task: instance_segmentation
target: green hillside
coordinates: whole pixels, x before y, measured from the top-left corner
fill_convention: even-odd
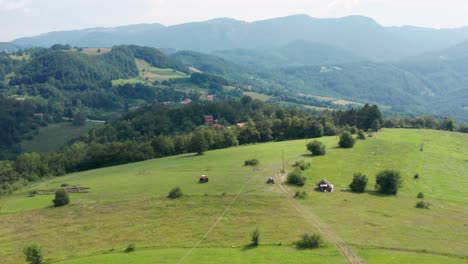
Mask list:
[[[356,263],[355,254],[366,263],[467,263],[466,249],[468,200],[464,191],[468,184],[466,177],[468,149],[468,138],[466,134],[428,130],[386,129],[358,143],[353,149],[336,149],[337,137],[325,137],[320,139],[327,147],[327,155],[311,158],[305,150],[305,140],[250,145],[208,152],[200,157],[188,154],[72,174],[43,182],[0,200],[0,257],[4,263],[23,263],[22,248],[34,242],[43,247],[45,257],[52,263],[242,263],[347,263],[343,252]],[[282,166],[282,150],[288,171],[294,162],[300,160],[311,162],[311,168],[305,172],[307,183],[303,188],[310,196],[303,201],[290,198],[297,188],[264,184],[269,175],[277,175]],[[373,192],[375,173],[387,168],[400,170],[405,182],[397,196],[382,196]],[[26,196],[29,191],[56,188],[65,183],[91,187],[89,193],[71,194],[71,204],[61,208],[50,208],[53,197],[49,195]],[[304,232],[322,234],[328,244],[319,250],[296,250],[291,245]],[[341,190],[348,187],[354,173],[359,171],[369,175],[368,191],[360,195]],[[324,178],[331,180],[337,191],[330,193],[314,192],[315,183]],[[258,226],[261,231],[261,242],[258,248],[248,247],[251,231]],[[170,200],[165,197],[173,186],[180,186],[185,194],[182,199]],[[424,192],[425,201],[432,203],[429,210],[415,208],[418,192]],[[243,166],[244,160],[257,157],[261,164],[255,168]],[[211,178],[208,184],[197,184],[198,176],[204,173]],[[136,252],[122,254],[122,249],[132,243],[137,246]],[[412,179],[415,172],[420,175],[419,179]]]

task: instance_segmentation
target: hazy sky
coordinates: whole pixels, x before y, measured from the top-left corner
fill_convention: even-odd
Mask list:
[[[349,15],[365,15],[373,18],[379,23],[386,26],[409,25],[443,28],[450,27],[458,27],[468,25],[468,0],[0,0],[0,41],[9,41],[18,37],[35,35],[46,32],[58,30],[66,30],[102,26],[112,26],[141,23],[159,23],[167,25],[179,24],[186,22],[206,20],[221,17],[229,17],[247,21],[251,21],[294,14],[306,14],[316,17],[339,17]]]

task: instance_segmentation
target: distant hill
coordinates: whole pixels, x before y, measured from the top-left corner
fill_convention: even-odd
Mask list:
[[[383,27],[370,18],[359,16],[354,16],[339,18],[315,18],[305,15],[290,16],[248,23],[231,19],[215,19],[210,21],[189,23],[167,27],[159,24],[148,24],[111,28],[97,28],[71,31],[53,32],[33,37],[21,38],[14,41],[15,44],[26,46],[39,46],[48,47],[56,43],[66,43],[73,46],[92,47],[108,47],[124,44],[132,44],[163,48],[171,48],[181,50],[192,50],[204,52],[209,52],[217,50],[244,49],[276,49],[298,40],[335,46],[364,58],[381,61],[386,60],[394,60],[421,53],[446,48],[468,39],[468,28],[452,29],[430,29],[414,27]]]
[[[10,53],[18,51],[20,48],[20,47],[12,43],[6,42],[0,42],[0,52],[3,52]]]
[[[312,65],[320,65],[341,64],[367,60],[344,49],[321,43],[314,43],[301,40],[297,40],[275,49],[261,49],[253,50],[239,49],[220,51],[215,51],[214,54],[244,66],[255,67],[261,66],[267,68],[273,68]]]

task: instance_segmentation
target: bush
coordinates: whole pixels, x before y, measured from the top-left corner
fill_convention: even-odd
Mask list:
[[[353,175],[353,180],[351,184],[348,186],[352,189],[350,190],[357,193],[363,193],[365,190],[368,180],[367,176],[359,172]]]
[[[125,253],[129,253],[132,252],[136,250],[136,248],[135,244],[130,244],[123,250]]]
[[[421,201],[417,202],[417,203],[415,207],[418,208],[425,209],[429,209],[430,205],[430,203],[422,201]]]
[[[70,200],[68,195],[65,190],[61,189],[59,190],[57,190],[55,194],[55,198],[53,201],[55,207],[59,207],[64,206],[68,204],[69,204]]]
[[[247,166],[255,166],[259,164],[259,161],[256,159],[251,159],[244,161],[244,165]]]
[[[414,179],[419,179],[419,174],[417,172],[414,176]]]
[[[252,245],[257,246],[259,245],[260,239],[260,232],[258,228],[258,227],[253,230],[255,231],[252,231],[251,235],[251,239]]]
[[[40,247],[36,245],[32,245],[25,248],[24,248],[23,252],[25,256],[27,262],[33,264],[39,264],[43,263],[43,260],[42,251]]]
[[[325,155],[326,153],[326,151],[325,146],[319,141],[315,140],[310,142],[307,144],[307,148],[314,156]]]
[[[358,130],[357,134],[357,138],[361,140],[365,140],[366,138],[366,136],[363,130],[359,129],[361,130]]]
[[[353,147],[355,143],[355,139],[354,139],[349,131],[343,131],[340,135],[340,139],[338,145],[343,148],[351,148]]]
[[[306,179],[305,177],[301,175],[301,170],[297,168],[296,169],[289,173],[287,177],[287,183],[291,185],[302,186],[306,185],[305,184]]]
[[[175,187],[169,192],[168,197],[170,199],[175,199],[179,198],[183,196],[183,193],[180,187]]]
[[[421,199],[424,198],[424,195],[421,191],[419,194],[418,192],[417,198]]]
[[[310,162],[306,162],[302,160],[300,161],[296,161],[294,165],[293,166],[298,168],[302,171],[309,169],[311,165]]]
[[[384,170],[377,174],[376,179],[376,183],[375,187],[378,192],[385,194],[391,194],[396,195],[398,191],[398,190],[402,185],[402,180],[399,172],[395,170]]]
[[[301,191],[296,191],[295,196],[294,194],[294,198],[300,199],[304,199],[307,198],[307,193],[305,191],[299,192]]]
[[[318,248],[322,246],[323,246],[323,241],[320,235],[316,234],[311,235],[307,234],[303,234],[300,239],[301,240],[297,241],[294,243],[298,249],[307,249]]]

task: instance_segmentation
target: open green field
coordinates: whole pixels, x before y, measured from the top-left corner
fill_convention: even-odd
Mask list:
[[[327,155],[310,158],[305,149],[306,140],[251,145],[207,152],[204,156],[183,155],[72,174],[46,181],[0,200],[0,258],[3,263],[23,263],[22,249],[33,242],[43,246],[45,256],[52,263],[74,264],[101,263],[346,263],[347,259],[335,245],[337,241],[352,249],[362,263],[468,263],[467,244],[468,198],[465,191],[468,186],[468,135],[443,131],[386,129],[363,141],[359,141],[353,149],[336,149],[337,137],[325,137],[320,139],[327,147]],[[303,189],[310,195],[305,201],[289,198],[296,188],[264,184],[268,175],[275,175],[281,169],[283,149],[287,170],[292,168],[288,165],[298,160],[311,161],[312,167],[306,172],[307,184]],[[63,183],[92,187],[89,193],[71,195],[71,204],[62,208],[50,208],[52,196],[26,197],[28,190],[56,188]],[[404,186],[397,196],[383,196],[373,192],[375,174],[385,168],[399,169],[404,179]],[[322,234],[327,242],[326,247],[316,250],[296,250],[291,245],[304,232]],[[353,173],[360,171],[370,176],[367,193],[357,194],[342,190],[349,185]],[[324,178],[330,180],[337,190],[332,193],[314,192],[315,183]],[[258,226],[261,231],[261,246],[257,248],[248,247],[251,231]],[[165,197],[173,186],[180,186],[186,195],[183,199],[170,200]],[[429,210],[415,208],[418,192],[423,192],[431,206]],[[258,168],[243,167],[243,161],[250,158],[260,159]],[[202,185],[196,183],[200,174],[210,176],[210,183]],[[138,250],[131,253],[121,253],[123,248],[133,242]],[[419,173],[420,179],[413,179],[414,173]],[[420,151],[420,144],[424,144],[424,151]]]
[[[189,76],[187,74],[177,71],[173,69],[164,69],[151,66],[150,64],[143,60],[135,59],[136,64],[139,71],[139,76],[135,78],[127,79],[123,79],[113,80],[112,83],[115,87],[117,85],[142,83],[144,84],[148,82],[152,83],[155,81],[162,81],[172,79],[188,78]]]
[[[45,153],[55,151],[66,145],[69,141],[77,138],[81,136],[87,132],[91,129],[102,125],[101,123],[91,122],[87,122],[82,126],[75,126],[70,122],[59,123],[51,124],[46,127],[39,128],[39,132],[32,140],[25,140],[21,142],[21,147],[24,152],[32,152]]]
[[[267,95],[254,92],[245,92],[242,94],[252,97],[253,99],[257,99],[265,102],[266,101],[273,97],[268,95]]]

